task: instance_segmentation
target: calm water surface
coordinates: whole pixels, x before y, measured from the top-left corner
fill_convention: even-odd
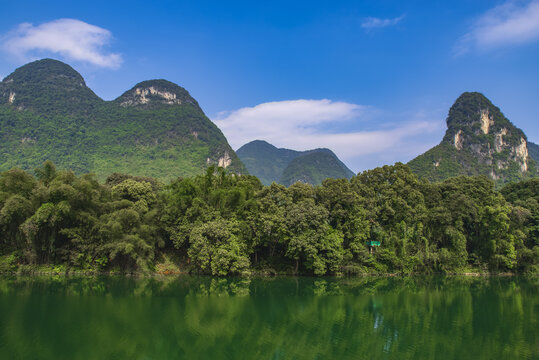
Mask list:
[[[538,279],[491,277],[487,278],[433,277],[391,278],[347,278],[319,279],[307,278],[223,279],[184,276],[180,277],[145,278],[105,277],[0,278],[0,359],[460,359],[539,359],[539,334],[537,313],[539,309]]]

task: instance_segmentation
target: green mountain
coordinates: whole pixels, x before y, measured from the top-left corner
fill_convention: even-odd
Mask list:
[[[412,170],[421,177],[434,181],[443,180],[453,176],[464,175],[486,175],[500,183],[510,182],[538,175],[537,163],[530,155],[526,135],[509,121],[498,108],[491,103],[485,96],[477,92],[466,92],[459,97],[450,109],[447,119],[447,130],[441,143],[408,163]]]
[[[210,164],[216,164],[236,173],[246,173],[245,168],[221,132],[205,115],[198,104],[184,88],[165,80],[153,80],[141,82],[113,101],[104,101],[87,87],[81,75],[68,65],[56,60],[44,59],[24,65],[0,82],[0,172],[15,167],[32,170],[47,160],[51,160],[60,168],[71,169],[78,173],[95,172],[102,179],[114,172],[128,173],[137,176],[149,176],[167,180],[182,176],[190,176],[202,173]]]
[[[242,146],[236,153],[245,165],[250,174],[257,176],[263,184],[269,185],[273,182],[277,182],[288,186],[297,181],[318,185],[326,178],[350,178],[355,174],[345,166],[331,150],[327,149],[317,149],[305,151],[298,151],[276,147],[262,140],[256,140]]]
[[[528,142],[528,148],[529,156],[533,159],[538,163],[539,163],[539,145],[536,144],[531,142]]]
[[[284,170],[293,159],[303,153],[301,152],[282,148],[278,148],[262,140],[256,140],[244,145],[236,151],[237,154],[248,170],[250,174],[257,176],[264,185],[269,185],[273,182],[278,182]]]
[[[289,186],[298,181],[318,185],[324,180],[328,178],[351,178],[355,174],[345,166],[337,157],[334,153],[327,149],[317,149],[297,157],[290,162],[284,170],[279,182],[287,186]]]

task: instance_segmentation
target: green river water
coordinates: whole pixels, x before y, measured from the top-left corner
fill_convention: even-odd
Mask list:
[[[0,359],[457,359],[539,359],[538,292],[539,279],[515,277],[430,277],[298,278],[292,277],[237,279],[224,279],[188,276],[168,276],[147,278],[107,277],[0,277]]]

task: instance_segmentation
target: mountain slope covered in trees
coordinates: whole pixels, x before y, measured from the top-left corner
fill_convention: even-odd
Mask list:
[[[82,76],[68,65],[56,60],[44,59],[24,65],[0,82],[0,171],[17,167],[31,171],[46,160],[51,160],[61,169],[71,169],[77,173],[95,172],[101,180],[114,171],[169,180],[181,176],[190,176],[203,173],[209,165],[216,164],[236,173],[245,173],[245,168],[221,132],[205,115],[198,104],[184,88],[165,80],[153,80],[141,82],[113,101],[103,101],[87,87]]]
[[[514,126],[503,114],[500,109],[495,106],[482,94],[475,92],[465,92],[457,99],[449,111],[447,119],[447,131],[441,143],[408,163],[412,170],[421,177],[433,181],[443,180],[457,175],[486,175],[500,184],[533,177],[538,175],[537,163],[531,155],[526,136],[521,129]]]
[[[529,156],[533,159],[538,163],[539,163],[539,145],[536,144],[531,142],[528,142],[528,146]]]
[[[334,153],[327,149],[320,149],[310,151],[293,159],[284,170],[278,182],[288,187],[298,181],[315,185],[319,185],[327,178],[335,179],[344,178],[350,179],[354,174],[338,159]]]
[[[276,147],[262,140],[256,140],[242,146],[237,150],[237,154],[245,165],[250,174],[257,176],[264,185],[270,185],[273,181],[288,186],[299,180],[300,181],[315,185],[320,185],[325,178],[350,178],[355,174],[345,166],[331,150],[327,149],[318,149],[303,151],[298,151]]]

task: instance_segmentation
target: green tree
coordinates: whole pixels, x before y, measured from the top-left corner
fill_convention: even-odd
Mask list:
[[[222,276],[226,275],[243,274],[249,271],[250,264],[246,246],[238,235],[238,228],[236,222],[222,219],[217,219],[212,221],[196,225],[191,232],[189,239],[190,246],[188,252],[189,258],[204,272]]]

